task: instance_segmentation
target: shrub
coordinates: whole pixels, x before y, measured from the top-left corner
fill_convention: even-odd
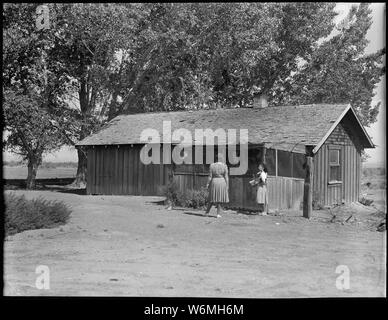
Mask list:
[[[185,190],[184,192],[180,191],[176,183],[172,182],[166,186],[163,193],[167,200],[174,206],[179,206],[191,208],[201,208],[205,207],[207,203],[208,193],[207,189],[203,187],[198,190],[189,189],[191,190]]]
[[[164,188],[163,193],[163,194],[170,203],[175,206],[183,206],[183,204],[185,201],[183,193],[180,191],[176,183],[175,182],[171,182]]]
[[[56,226],[61,225],[67,222],[70,215],[71,211],[62,201],[48,201],[41,197],[31,200],[27,200],[24,195],[19,196],[12,193],[5,195],[5,204],[6,208],[5,215],[5,229],[6,235],[13,234],[27,230],[56,227]]]
[[[197,209],[198,207],[200,209],[206,207],[208,200],[208,192],[206,188],[202,187],[201,189],[197,190],[188,190],[187,193],[186,198],[186,207],[193,208]]]

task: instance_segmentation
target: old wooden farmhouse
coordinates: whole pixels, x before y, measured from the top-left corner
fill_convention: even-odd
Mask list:
[[[361,150],[375,147],[351,106],[342,104],[318,104],[310,105],[267,107],[259,106],[248,108],[148,113],[143,113],[117,116],[99,131],[80,142],[77,147],[87,150],[87,194],[123,195],[160,195],[164,186],[174,180],[181,189],[196,189],[206,185],[208,164],[143,164],[140,160],[140,151],[145,142],[139,138],[143,131],[150,128],[159,132],[163,131],[163,121],[171,121],[171,131],[183,128],[194,133],[196,128],[211,129],[248,129],[248,168],[245,174],[230,176],[230,208],[256,209],[255,198],[255,189],[250,186],[249,181],[257,170],[257,164],[262,160],[266,165],[269,173],[268,188],[270,209],[284,209],[289,208],[300,209],[304,206],[323,206],[358,201],[360,192],[361,160]],[[172,146],[178,142],[171,141]]]

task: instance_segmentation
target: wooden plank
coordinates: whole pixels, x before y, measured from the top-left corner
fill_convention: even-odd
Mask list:
[[[92,152],[92,157],[91,162],[92,160],[91,178],[91,188],[92,186],[91,194],[95,194],[96,192],[96,151],[95,147],[93,147]]]
[[[354,159],[353,148],[351,148],[350,151],[349,167],[351,172],[349,182],[350,191],[351,197],[351,201],[353,201],[354,197],[354,189],[353,182],[354,168],[353,161]]]
[[[275,174],[277,178],[278,175],[278,151],[279,150],[275,149]]]
[[[354,202],[356,198],[356,169],[357,171],[356,166],[356,150],[353,146],[352,148],[353,153],[352,162],[352,166],[353,170],[352,181],[353,193],[353,197],[352,202]]]
[[[122,148],[123,156],[123,163],[122,182],[122,191],[124,195],[127,195],[128,193],[128,148],[127,146],[123,146]]]
[[[106,159],[107,159],[105,151],[105,146],[102,146],[101,149],[101,155],[100,159],[101,163],[101,167],[102,177],[100,186],[100,190],[101,194],[107,194],[106,192],[107,180],[107,176],[106,167],[107,169]]]
[[[95,173],[96,171],[95,192],[96,194],[100,194],[100,188],[101,174],[101,170],[100,166],[101,160],[100,149],[99,147],[95,147],[96,159],[96,166]]]
[[[348,158],[348,154],[347,156],[348,150],[348,146],[344,146],[343,159],[343,173],[342,177],[343,183],[343,191],[345,202],[347,203],[349,202],[349,198],[347,190],[347,182],[349,178],[348,173],[348,164],[347,166]]]
[[[340,155],[340,162],[341,178],[342,182],[340,190],[341,194],[341,204],[344,200],[346,203],[345,190],[345,182],[344,184],[345,178],[345,172],[346,164],[344,156],[345,156],[345,152],[346,146],[342,146],[341,148]]]
[[[133,148],[132,147],[133,153],[132,155],[133,159],[133,167],[132,171],[133,177],[134,194],[136,195],[140,195],[141,194],[141,190],[139,188],[139,181],[138,183],[139,177],[140,165],[141,165],[139,157],[139,151],[136,147],[135,144]]]
[[[361,195],[361,187],[362,171],[362,164],[361,151],[359,151],[359,181],[358,183],[359,189],[358,198],[357,200],[358,202]]]
[[[351,156],[352,158],[351,151],[351,146],[348,146],[347,151],[347,159],[346,163],[347,167],[347,180],[345,188],[347,188],[348,202],[352,202],[351,182],[352,171],[351,164]]]
[[[114,194],[114,189],[116,181],[115,180],[115,170],[116,166],[115,163],[116,153],[114,147],[111,146],[108,148],[109,152],[110,165],[109,168],[109,188],[110,186],[109,194],[112,195]]]
[[[311,150],[310,150],[306,148],[306,176],[304,184],[304,199],[303,212],[303,216],[308,219],[311,218],[312,212],[312,186],[311,182],[313,181],[314,166],[313,165],[313,158],[311,155]]]
[[[324,148],[323,147],[320,151],[320,169],[321,169],[319,173],[320,177],[320,187],[319,191],[320,197],[320,201],[321,205],[324,205],[325,203],[325,193],[326,175],[326,168],[324,152]]]
[[[118,163],[119,167],[119,173],[118,171],[119,177],[119,194],[121,195],[125,194],[124,191],[124,160],[125,148],[124,146],[120,146],[119,151],[119,159]]]
[[[118,162],[119,155],[119,151],[118,146],[113,146],[112,149],[112,153],[114,156],[114,166],[112,172],[112,193],[110,194],[117,195],[119,194],[118,186],[119,184],[119,172],[118,174],[119,168],[119,160]]]
[[[128,194],[132,195],[136,195],[136,187],[137,181],[135,185],[135,181],[134,170],[135,166],[134,153],[134,148],[129,146],[128,149]]]
[[[242,180],[240,177],[232,176],[234,177],[230,177],[229,184],[230,182],[229,194],[229,198],[230,202],[229,206],[235,208],[243,208],[243,203],[242,184]]]
[[[143,187],[144,171],[144,165],[141,160],[140,157],[140,148],[137,148],[137,154],[138,172],[137,180],[138,186],[138,193],[139,195],[143,195],[144,193]]]
[[[91,178],[92,168],[92,149],[93,148],[89,147],[86,152],[87,152],[87,165],[86,184],[86,194],[90,195],[91,193],[91,184],[92,176]]]
[[[327,149],[327,145],[324,145],[322,149],[323,167],[323,176],[322,176],[324,180],[323,187],[323,194],[324,200],[323,204],[326,205],[330,204],[329,203],[328,186],[329,175],[328,170],[328,164]]]
[[[112,172],[114,169],[114,154],[112,149],[109,145],[105,150],[105,152],[107,156],[108,161],[107,162],[107,173],[108,181],[107,185],[108,189],[107,193],[108,195],[112,195],[112,190],[113,176]]]

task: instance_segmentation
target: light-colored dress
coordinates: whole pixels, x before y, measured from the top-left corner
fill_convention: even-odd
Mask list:
[[[218,162],[210,165],[209,172],[209,203],[225,203],[229,202],[228,189],[228,169],[225,163]]]
[[[257,196],[256,200],[258,204],[266,204],[268,203],[268,199],[267,186],[266,187],[267,181],[267,174],[263,171],[258,173],[258,179],[257,192]]]

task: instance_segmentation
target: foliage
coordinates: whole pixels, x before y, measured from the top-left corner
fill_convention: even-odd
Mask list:
[[[36,4],[21,3],[5,4],[3,8],[3,88],[6,102],[17,96],[21,106],[17,114],[23,117],[29,104],[35,106],[33,119],[38,119],[41,115],[47,125],[47,137],[56,143],[47,143],[47,153],[52,145],[71,144],[98,130],[105,121],[123,113],[225,107],[242,107],[250,105],[255,94],[267,94],[270,105],[317,103],[351,103],[365,125],[375,122],[380,104],[371,105],[374,90],[385,70],[383,66],[385,49],[365,56],[366,36],[372,21],[369,5],[364,3],[354,7],[342,23],[335,25],[335,3],[291,3],[103,3],[97,4],[75,3],[49,3],[50,29],[38,31],[35,27]],[[80,148],[77,175],[77,181],[85,179],[86,155]],[[18,146],[19,137],[8,144]]]
[[[42,153],[57,150],[60,148],[60,136],[57,130],[50,125],[50,118],[47,112],[41,108],[42,102],[40,96],[31,92],[29,93],[16,92],[11,89],[4,91],[4,101],[3,110],[6,130],[8,134],[4,142],[4,146],[14,153],[22,156],[23,160],[27,160],[35,157],[39,159],[39,164],[41,163]]]
[[[133,40],[134,44],[124,71],[126,75],[120,95],[124,98],[118,112],[135,107],[144,111],[190,109],[209,107],[245,106],[250,103],[254,92],[265,92],[271,94],[274,83],[286,77],[297,68],[297,59],[306,55],[313,47],[314,42],[330,33],[333,26],[332,19],[335,15],[333,11],[334,4],[296,3],[283,4],[277,3],[196,3],[192,4],[172,3],[167,4],[141,4],[143,15],[139,20]]]
[[[9,235],[27,230],[56,227],[65,223],[68,221],[71,211],[62,201],[49,201],[41,197],[31,200],[27,200],[24,195],[17,195],[13,193],[10,193],[5,195],[5,231],[7,235]]]
[[[59,66],[55,60],[50,60],[47,54],[51,47],[50,40],[45,34],[37,32],[32,20],[36,5],[26,4],[6,4],[3,9],[3,99],[4,103],[3,113],[5,128],[4,147],[17,154],[22,156],[23,160],[28,160],[28,167],[27,188],[34,188],[37,169],[42,161],[42,157],[44,153],[56,151],[64,142],[59,130],[51,125],[52,121],[51,110],[60,108],[64,105],[60,98],[65,93],[64,80],[61,76],[57,76]]]
[[[163,192],[169,202],[174,206],[178,206],[197,209],[201,209],[206,207],[208,200],[208,191],[204,186],[198,190],[189,189],[184,191],[185,192],[180,191],[176,183],[171,181],[165,188]]]
[[[187,194],[185,204],[186,207],[197,209],[197,208],[202,209],[206,207],[208,202],[208,189],[204,187],[203,187],[198,190],[187,190]]]
[[[163,194],[170,203],[174,206],[181,206],[183,202],[182,200],[183,196],[183,195],[180,191],[178,185],[174,182],[173,181],[164,187]]]
[[[371,10],[368,3],[363,3],[358,6],[353,6],[348,15],[337,27],[337,34],[322,43],[306,58],[306,62],[290,83],[288,93],[289,100],[284,99],[291,104],[326,103],[350,103],[360,117],[362,123],[367,126],[376,121],[380,102],[372,106],[372,100],[376,87],[385,71],[384,62],[385,48],[374,53],[366,55],[364,53],[368,43],[366,35],[372,23]]]

